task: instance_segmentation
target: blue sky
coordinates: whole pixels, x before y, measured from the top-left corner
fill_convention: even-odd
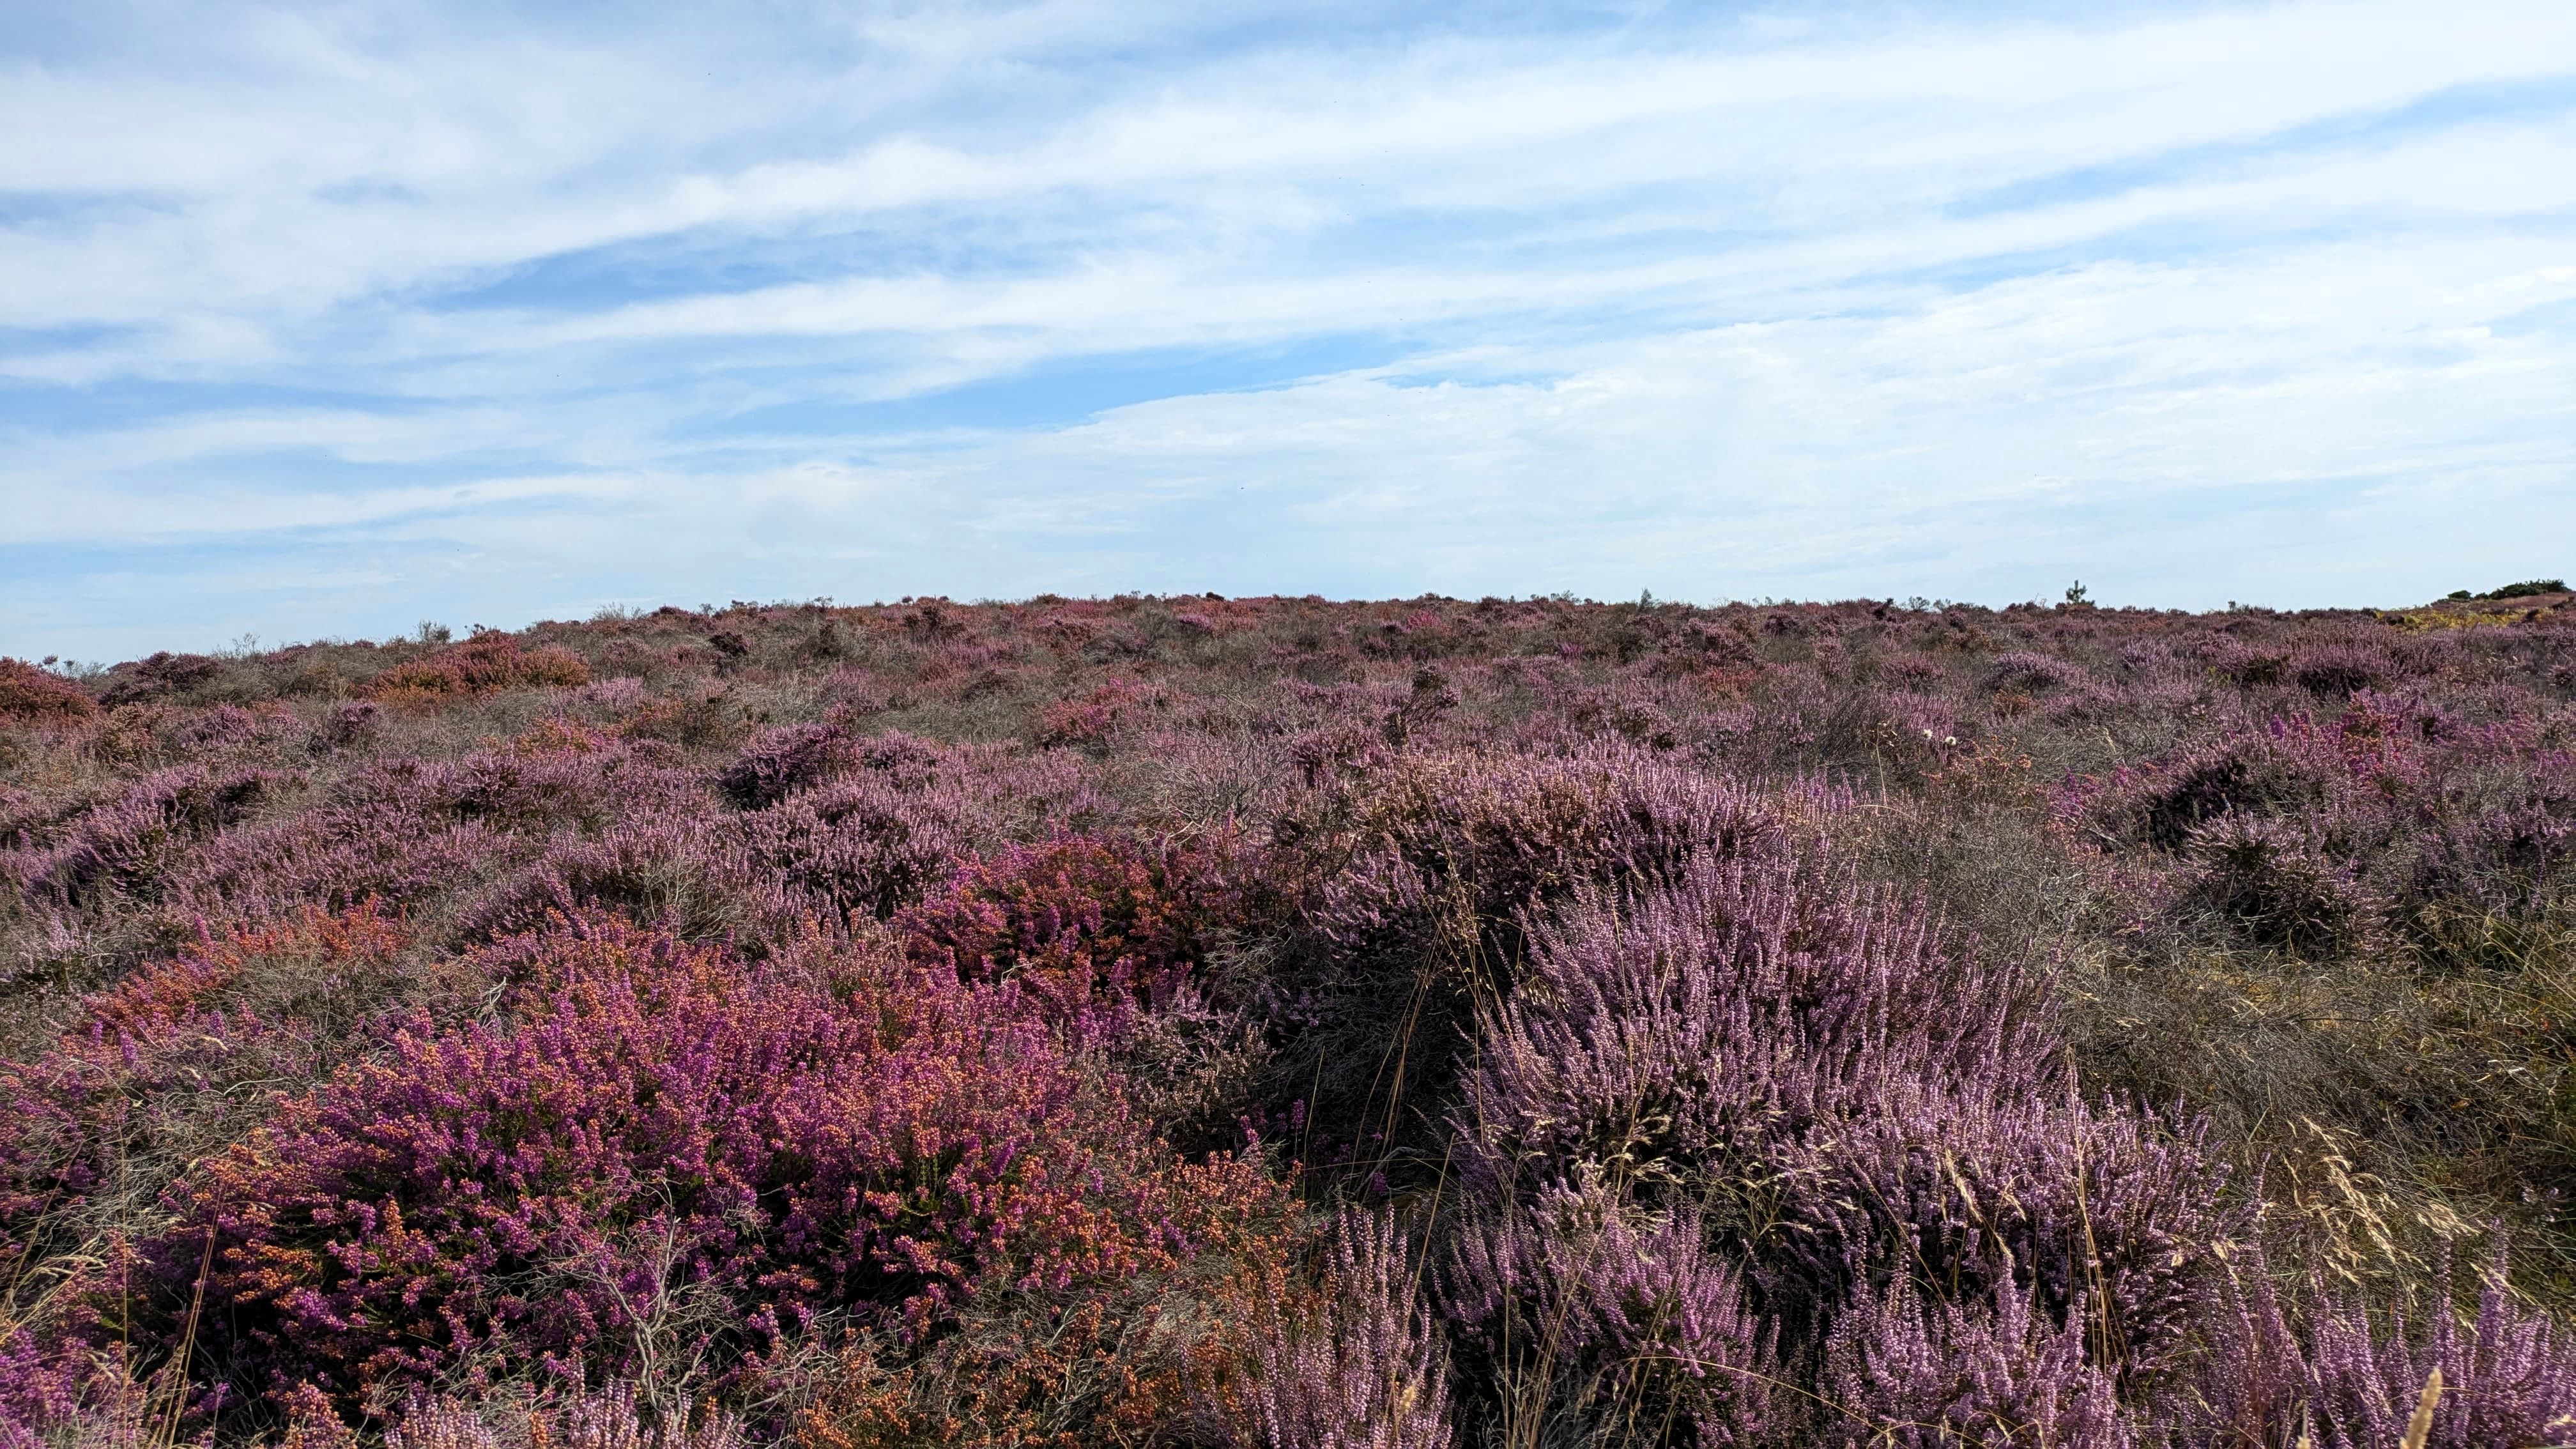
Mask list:
[[[576,616],[604,605],[1143,591],[2032,598],[2081,578],[2106,601],[2181,605],[2397,602],[2576,566],[2576,7],[2559,0],[2159,5],[1418,6],[1062,0],[986,5],[95,4],[0,10],[0,653],[83,657]]]

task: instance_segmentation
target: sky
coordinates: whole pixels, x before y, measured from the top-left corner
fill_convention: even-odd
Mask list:
[[[2576,7],[2565,0],[2329,0],[2292,4],[1339,5],[1087,0],[986,4],[354,3],[0,6],[0,653],[85,659],[584,616],[609,605],[1143,593],[2052,599],[2076,579],[2107,604],[2398,604],[2576,568]]]

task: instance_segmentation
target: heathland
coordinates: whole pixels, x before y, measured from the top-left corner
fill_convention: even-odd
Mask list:
[[[475,1449],[933,1445],[2544,1445],[2576,1429],[2576,605],[2549,580],[2399,610],[2178,612],[2051,606],[1169,598],[732,606],[77,668],[0,665],[0,1449],[193,1443]]]

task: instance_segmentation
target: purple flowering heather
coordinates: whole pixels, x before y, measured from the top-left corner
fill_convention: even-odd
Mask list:
[[[15,1329],[0,1341],[0,1449],[179,1449],[205,1449],[212,1441],[210,1432],[177,1433],[168,1416],[167,1385],[137,1381],[114,1354],[35,1353],[32,1335]]]
[[[2347,696],[2384,683],[2401,671],[2386,649],[2375,642],[2328,641],[2299,650],[2288,661],[2287,674],[2299,687],[2320,696]]]
[[[2389,1447],[2439,1366],[2439,1444],[2536,1444],[2571,1436],[2558,1328],[2492,1289],[2471,1316],[2323,1294],[2284,1313],[2264,1300],[2241,1205],[2271,1196],[2224,1173],[2254,1145],[2099,1091],[2108,1081],[2182,1083],[2225,1124],[2314,1116],[2406,1198],[2483,1202],[2543,1241],[2560,1227],[2567,1010],[2550,975],[2576,898],[2576,607],[2444,605],[2381,614],[1948,607],[1126,599],[1004,605],[754,606],[604,617],[432,653],[430,640],[127,664],[101,678],[0,666],[0,830],[0,1406],[0,1449],[168,1439],[86,1363],[120,1339],[165,1377],[217,1228],[179,1435],[286,1425],[285,1449],[361,1449],[352,1423],[419,1390],[493,1395],[395,1426],[407,1448],[644,1447],[700,1392],[813,1449],[1210,1438],[1513,1445],[1900,1442]],[[1317,1201],[1366,1192],[1389,1217],[1343,1228],[1328,1295],[1255,1346],[1264,1291],[1292,1281],[1281,1200],[1291,1176]],[[392,944],[351,957],[208,948],[343,908]],[[2061,1042],[2035,959],[2063,928],[2086,1032]],[[1240,832],[1263,847],[1212,879],[1169,864]],[[583,1428],[572,1396],[623,1379],[640,1397]],[[2309,1012],[2351,972],[2370,1021]],[[1237,1158],[1181,1165],[1153,1127],[1200,1148],[1245,1144]],[[1983,954],[1927,909],[1936,901],[2002,945]],[[1921,866],[1923,895],[1858,887]]]
[[[2426,1444],[2432,1449],[2527,1449],[2576,1440],[2576,1350],[2547,1315],[2516,1305],[2505,1281],[2501,1248],[2484,1280],[2474,1317],[2463,1321],[2449,1307],[2451,1276],[2446,1254],[2435,1299],[2418,1324],[2397,1308],[2378,1329],[2366,1303],[2313,1284],[2305,1335],[2291,1326],[2258,1250],[2236,1269],[2211,1328],[2211,1349],[2198,1382],[2196,1411],[2181,1422],[2214,1441],[2288,1449],[2304,1440],[2324,1449],[2379,1449],[2401,1438],[2435,1369],[2443,1381]]]
[[[2535,919],[2544,913],[2549,892],[2576,874],[2576,754],[2564,749],[2530,752],[2523,768],[2501,788],[2487,790],[2484,806],[2448,815],[2430,830],[2400,890],[2405,899],[2417,902],[2455,902],[2470,910],[2515,919]]]
[[[2194,831],[2187,849],[2197,872],[2193,896],[2236,923],[2253,940],[2309,957],[2364,951],[2379,941],[2388,904],[2361,880],[2355,867],[2331,860],[2312,838],[2313,822],[2232,815],[2221,816]]]
[[[2450,914],[2538,920],[2567,882],[2576,817],[2576,764],[2551,731],[2515,714],[2473,725],[2442,705],[2361,690],[2329,721],[2295,715],[2236,725],[2161,759],[2070,784],[2058,801],[2060,821],[2108,855],[2141,846],[2172,883],[2171,897],[2212,909],[2259,942],[2312,955],[2372,950],[2393,941],[2435,938]]]
[[[1251,1359],[1249,1436],[1268,1449],[1446,1449],[1455,1441],[1449,1419],[1448,1359],[1440,1327],[1419,1301],[1406,1239],[1388,1217],[1346,1207],[1336,1224],[1325,1300],[1317,1306],[1284,1309],[1263,1325]]]
[[[2079,666],[2053,656],[2024,651],[1999,654],[1989,667],[1983,686],[1990,692],[2017,691],[2026,694],[2037,694],[2055,690],[2086,690],[2092,686],[2091,677]]]
[[[159,772],[134,783],[122,796],[84,813],[24,876],[31,894],[50,896],[68,905],[92,905],[109,886],[133,894],[155,894],[198,843],[227,829],[297,781],[291,776],[258,767],[216,771],[190,764]]]
[[[1779,1208],[1784,1230],[1767,1255],[1774,1282],[1793,1273],[1809,1283],[1871,1285],[1906,1275],[1957,1299],[2004,1291],[1998,1265],[2010,1265],[2013,1293],[2032,1297],[2055,1323],[2087,1318],[2092,1363],[2126,1383],[2170,1367],[2212,1307],[2217,1249],[2240,1231],[2242,1214],[2222,1200],[2229,1172],[2206,1151],[2204,1122],[2175,1128],[2148,1113],[2046,1097],[2002,1099],[1971,1090],[1947,1093],[1905,1081],[1861,1117],[1809,1135],[1780,1154]]]
[[[313,732],[311,744],[315,753],[356,748],[376,740],[381,729],[382,708],[371,701],[352,701],[337,706]]]
[[[2038,1306],[2008,1273],[1999,1273],[1990,1300],[1927,1303],[1907,1278],[1883,1296],[1863,1298],[1841,1316],[1827,1347],[1819,1440],[1827,1443],[1895,1449],[1958,1449],[1962,1446],[2019,1449],[2127,1449],[2142,1437],[2117,1403],[2112,1379],[2089,1360],[2087,1318],[2080,1310],[2062,1320]]]
[[[1590,898],[1534,932],[1532,960],[1519,995],[1488,1019],[1457,1127],[1466,1180],[1489,1201],[1524,1196],[1577,1169],[1647,1202],[1706,1203],[1718,1241],[1754,1257],[1768,1306],[1804,1329],[1828,1320],[1849,1288],[1909,1272],[1978,1294],[1985,1262],[2014,1261],[2061,1318],[2087,1293],[2101,1306],[2103,1362],[2124,1371],[2162,1361],[2204,1303],[2211,1248],[2234,1220],[2219,1203],[2226,1172],[2205,1155],[2197,1125],[2176,1132],[2154,1117],[2075,1101],[2033,985],[1945,945],[1917,905],[1863,895],[1791,862],[1697,866],[1682,882],[1626,903]]]
[[[782,726],[760,732],[718,777],[718,789],[728,800],[743,809],[758,809],[773,805],[799,791],[819,784],[856,761],[858,742],[845,721],[830,719],[809,724]]]
[[[1819,786],[1770,795],[1732,780],[1674,766],[1653,753],[1622,744],[1591,743],[1563,757],[1449,754],[1410,756],[1343,786],[1350,819],[1350,861],[1327,882],[1311,916],[1324,938],[1352,959],[1411,951],[1453,929],[1499,965],[1519,956],[1523,914],[1591,884],[1637,884],[1674,877],[1694,858],[1784,855],[1797,820],[1833,810],[1840,798]]]
[[[166,893],[171,904],[209,916],[274,917],[313,903],[340,910],[371,897],[397,904],[430,899],[532,859],[558,833],[595,833],[624,818],[686,814],[709,804],[702,782],[675,766],[665,746],[581,739],[578,748],[484,750],[454,761],[386,760],[365,765],[332,790],[327,800],[288,818],[227,832],[177,870]]]
[[[25,1061],[0,1061],[0,1278],[25,1285],[72,1273],[95,1256],[99,1196],[147,1200],[165,1186],[194,1140],[216,1123],[249,1124],[261,1115],[260,1085],[308,1080],[324,1071],[353,1024],[342,1021],[336,1031],[290,1008],[335,998],[363,1000],[393,977],[404,938],[399,927],[370,908],[337,918],[313,912],[273,930],[202,939],[178,959],[148,968],[80,1004],[79,1017],[48,1050]],[[272,1001],[266,1014],[242,998],[241,986],[287,958],[303,964],[315,983],[302,1003]]]
[[[1897,1080],[1980,1081],[1991,1096],[2061,1090],[2063,1066],[2034,1014],[2030,987],[1945,948],[1920,905],[1865,894],[1785,859],[1711,862],[1628,906],[1596,895],[1535,930],[1521,992],[1488,1023],[1459,1124],[1467,1169],[1477,1181],[1500,1187],[1537,1166],[1584,1160],[1643,1183],[1762,1177],[1770,1145],[1866,1108]]]
[[[693,1420],[688,1403],[682,1402],[668,1421],[649,1423],[639,1414],[633,1384],[618,1383],[594,1394],[582,1395],[563,1408],[536,1411],[529,1426],[536,1442],[571,1449],[742,1449],[745,1439],[740,1423],[728,1415],[712,1414]],[[507,1449],[511,1443],[471,1406],[452,1398],[413,1399],[399,1423],[386,1432],[386,1449]]]
[[[1741,1271],[1703,1246],[1707,1233],[1697,1213],[1685,1208],[1660,1217],[1628,1207],[1597,1183],[1542,1190],[1532,1203],[1491,1208],[1465,1224],[1440,1279],[1442,1308],[1497,1397],[1479,1408],[1502,1423],[1550,1412],[1662,1425],[1710,1446],[1760,1442],[1775,1413],[1773,1386],[1782,1371],[1772,1352],[1772,1331],[1746,1309]]]
[[[770,808],[742,815],[731,827],[751,868],[809,899],[831,916],[858,914],[884,918],[918,901],[949,873],[968,840],[967,804],[947,790],[904,791],[875,773],[798,794]]]
[[[722,1367],[829,1312],[912,1339],[930,1331],[976,1285],[1044,1293],[1188,1252],[1198,1223],[1231,1201],[1224,1170],[1185,1180],[1111,1092],[1087,1082],[1013,994],[880,966],[881,984],[849,1000],[798,968],[757,969],[602,916],[529,952],[513,945],[517,1022],[398,1034],[384,1057],[354,1065],[171,1190],[178,1223],[146,1245],[134,1323],[109,1326],[114,1335],[167,1344],[215,1233],[209,1292],[227,1307],[200,1330],[201,1351],[253,1399],[310,1379],[347,1402],[380,1388],[433,1383],[466,1355],[562,1372],[578,1360],[613,1373],[640,1363],[649,1326],[709,1298],[725,1307],[698,1351]]]
[[[41,1449],[47,1432],[74,1422],[82,1414],[82,1374],[64,1353],[46,1353],[36,1334],[19,1325],[0,1333],[0,1449]]]

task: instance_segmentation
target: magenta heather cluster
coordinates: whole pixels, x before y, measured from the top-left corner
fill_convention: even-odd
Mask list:
[[[834,1309],[903,1336],[930,1333],[963,1295],[988,1284],[1053,1291],[1189,1248],[1205,1205],[1170,1202],[1169,1166],[1117,1102],[1076,1075],[1014,993],[902,973],[845,996],[812,976],[825,967],[759,969],[598,915],[511,964],[522,985],[503,1024],[397,1031],[386,1054],[340,1073],[172,1188],[179,1220],[145,1245],[133,1299],[153,1315],[119,1330],[150,1331],[184,1309],[212,1233],[210,1289],[228,1310],[198,1330],[201,1349],[251,1397],[310,1383],[357,1403],[384,1384],[435,1384],[460,1366],[631,1369],[650,1322],[691,1297],[722,1303],[710,1331],[752,1353]]]
[[[1616,1343],[1618,1335],[1568,1334],[1603,1311],[1540,1298],[1493,1328],[1501,1284],[1578,1285],[1566,1222],[1590,1216],[1604,1233],[1651,1233],[1655,1251],[1622,1242],[1607,1257],[1619,1267],[1642,1255],[1670,1285],[1709,1283],[1701,1321],[1739,1313],[1737,1273],[1772,1334],[1810,1343],[1829,1333],[1841,1357],[1925,1353],[1904,1335],[2004,1333],[2013,1353],[2061,1354],[2057,1339],[2016,1326],[2033,1312],[2086,1346],[2067,1371],[2093,1376],[2079,1397],[2111,1404],[2114,1384],[2161,1368],[2214,1303],[2214,1252],[2233,1228],[2224,1167],[2205,1154],[2202,1128],[2079,1099],[2038,984],[1986,966],[1939,931],[1919,902],[1870,895],[1818,857],[1703,862],[1680,880],[1632,895],[1588,898],[1534,932],[1530,966],[1509,1003],[1489,1016],[1457,1126],[1466,1177],[1492,1204],[1459,1276],[1485,1339]],[[1897,1396],[1843,1400],[1854,1415],[1919,1417],[1928,1386],[1871,1369],[1852,1380]],[[1746,1371],[1755,1332],[1740,1326],[1731,1365]],[[1729,1266],[1721,1275],[1698,1261],[1713,1251]],[[2012,1372],[2060,1374],[2035,1359]]]

